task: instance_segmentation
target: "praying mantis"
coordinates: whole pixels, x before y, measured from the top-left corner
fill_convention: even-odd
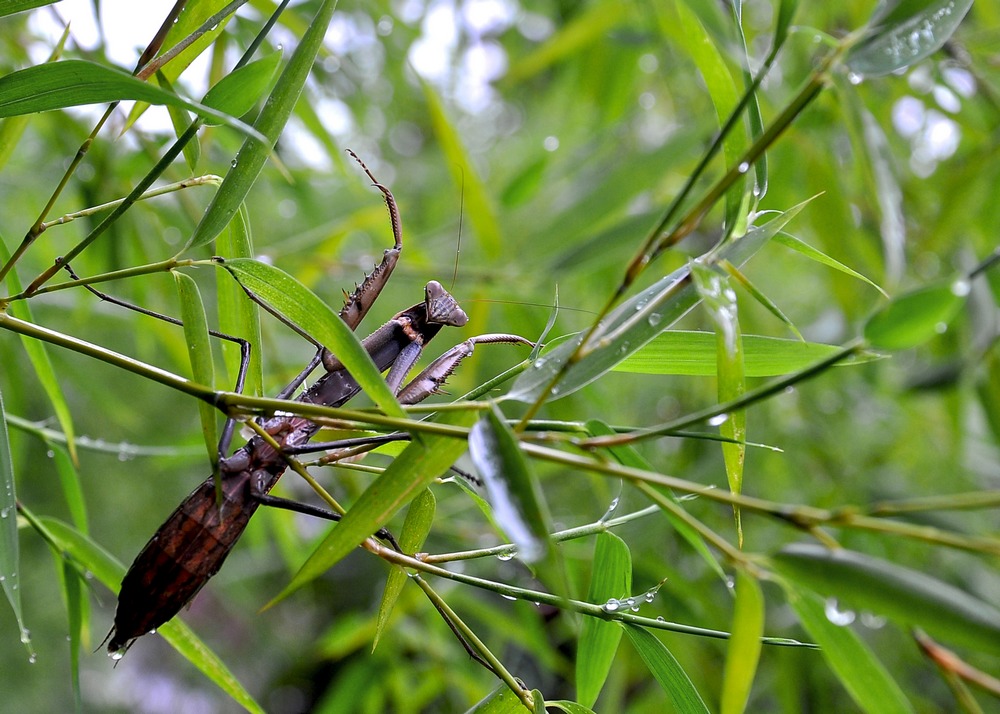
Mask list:
[[[219,491],[214,476],[207,478],[169,516],[138,555],[122,580],[113,628],[109,634],[108,652],[119,659],[138,638],[172,619],[218,571],[260,505],[269,505],[336,519],[338,514],[268,495],[288,466],[288,452],[300,453],[320,426],[302,416],[276,415],[261,421],[260,427],[271,439],[256,435],[230,456],[225,456],[233,428],[227,424],[219,446]],[[400,312],[361,342],[381,372],[388,371],[385,379],[402,404],[415,404],[435,393],[477,344],[507,343],[533,346],[532,342],[517,335],[503,333],[487,334],[469,338],[440,356],[408,383],[403,383],[426,345],[444,327],[463,327],[469,319],[455,299],[436,280],[426,284],[424,300]],[[395,246],[386,250],[382,260],[347,299],[339,317],[354,331],[388,282],[402,250],[402,231],[398,208],[390,190],[378,182],[368,168],[353,152],[349,152],[384,196],[390,216]],[[320,363],[326,372],[294,399],[301,403],[340,407],[361,391],[359,384],[333,354],[321,347],[309,366],[279,393],[279,398],[289,398]],[[396,545],[389,534],[383,530],[376,535]]]

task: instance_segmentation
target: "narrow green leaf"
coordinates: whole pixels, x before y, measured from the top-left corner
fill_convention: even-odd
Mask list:
[[[316,549],[289,583],[266,607],[271,606],[285,598],[329,569],[388,521],[393,515],[454,464],[467,448],[466,440],[426,434],[421,441],[412,441],[404,451],[364,492],[339,523]],[[442,423],[465,426],[473,422],[474,414],[466,412],[449,412],[441,418]]]
[[[147,101],[151,104],[179,106],[207,118],[216,120],[248,135],[247,143],[258,144],[266,138],[254,129],[235,118],[168,92],[119,69],[83,60],[64,60],[31,67],[0,77],[0,118],[47,111],[82,105],[99,104],[131,99]]]
[[[809,635],[820,646],[823,656],[853,699],[863,710],[872,714],[910,714],[913,710],[899,686],[892,678],[883,665],[857,635],[847,627],[835,624],[827,617],[824,602],[814,594],[797,588],[787,592],[789,601]]]
[[[423,545],[433,523],[436,507],[436,502],[431,489],[425,489],[410,503],[399,540],[399,544],[404,553],[417,553]],[[407,573],[402,567],[393,567],[390,571],[383,592],[377,617],[375,635],[373,639],[372,650],[376,648],[382,633],[387,625],[394,606],[408,577]]]
[[[774,238],[775,242],[798,252],[815,261],[863,281],[871,286],[888,298],[888,295],[880,286],[868,278],[797,238],[787,233],[779,233]]]
[[[79,672],[80,654],[84,615],[83,610],[87,601],[83,597],[80,574],[67,562],[63,561],[60,568],[62,585],[66,603],[68,619],[70,659],[70,671],[71,683],[76,711],[83,711]]]
[[[3,590],[16,618],[23,642],[27,643],[28,631],[24,625],[21,601],[20,580],[19,541],[18,537],[15,481],[2,394],[0,391],[0,572]]]
[[[1000,654],[1000,609],[930,575],[860,553],[843,549],[833,550],[814,544],[795,544],[782,549],[773,559],[775,566],[784,575],[827,597],[835,597],[845,606],[874,612],[902,625],[920,627],[935,638],[982,651]]]
[[[204,95],[201,103],[230,116],[240,117],[247,113],[264,94],[273,82],[282,54],[279,50],[237,69],[226,75]],[[205,122],[211,124],[215,122]]]
[[[258,307],[235,282],[227,279],[215,281],[218,307],[218,323],[222,332],[246,340],[250,346],[250,362],[244,392],[253,395],[261,395],[263,382],[261,349],[263,345]],[[252,258],[254,250],[247,207],[243,203],[233,218],[227,230],[219,234],[216,243],[217,253],[226,258]],[[225,364],[230,367],[227,384],[235,385],[240,357],[239,345],[224,339],[222,352],[226,355]]]
[[[464,192],[465,210],[479,243],[487,257],[492,260],[498,260],[504,253],[504,242],[499,229],[499,221],[494,202],[461,141],[458,130],[450,121],[441,100],[433,86],[421,78],[421,85],[427,102],[433,128],[444,153],[455,186]]]
[[[583,622],[577,650],[576,667],[577,699],[582,706],[592,707],[597,700],[607,678],[621,638],[622,630],[616,623],[588,616]],[[597,534],[587,601],[596,604],[607,602],[611,598],[621,598],[630,595],[632,586],[632,567],[631,554],[627,544],[617,536],[609,532]]]
[[[632,625],[625,624],[624,629],[631,642],[656,680],[667,695],[676,711],[682,714],[705,714],[709,711],[687,674],[669,651],[653,634],[642,628]]]
[[[0,123],[0,169],[5,165],[27,126],[29,118],[28,116],[9,117]],[[70,28],[67,24],[59,40],[53,48],[47,60],[49,62],[54,62],[61,56],[70,32]]]
[[[664,514],[676,530],[701,557],[709,568],[718,575],[721,581],[726,582],[727,576],[716,558],[706,544],[702,536],[687,523],[668,510],[663,510]],[[608,449],[612,456],[622,465],[647,471],[654,471],[650,463],[632,446],[617,446]],[[615,433],[608,425],[598,420],[588,420],[586,426],[588,433],[592,436],[609,436]],[[656,489],[678,507],[683,507],[673,492],[668,489]],[[714,341],[714,336],[709,333],[703,333],[709,338]]]
[[[797,9],[799,0],[782,0],[780,5],[778,17],[775,28],[775,34],[773,44],[774,51],[784,45],[784,43],[788,36],[788,32]]]
[[[66,500],[71,517],[76,529],[85,534],[89,531],[86,507],[82,488],[78,472],[63,445],[46,440],[46,445],[52,456],[63,494]]]
[[[898,350],[916,347],[944,331],[963,305],[970,290],[969,282],[963,278],[954,278],[936,282],[894,298],[870,318],[864,328],[864,336],[875,349]]]
[[[780,309],[777,305],[753,284],[746,275],[730,263],[724,261],[719,265],[727,274],[749,293],[757,302],[763,306],[789,328],[789,330],[801,341],[805,341],[797,328],[792,322]]]
[[[212,17],[222,10],[231,0],[200,0],[187,4],[166,35],[163,46],[167,51],[186,39]],[[223,31],[234,14],[230,14],[193,42],[158,71],[156,77],[157,81],[165,80],[169,83],[173,83],[180,77],[184,70],[212,44]],[[145,112],[149,105],[143,102],[137,102],[130,112],[125,124],[125,131]]]
[[[222,184],[183,251],[206,244],[216,237],[232,220],[264,166],[299,97],[310,70],[320,48],[337,3],[336,0],[324,0],[273,88],[253,127],[267,138],[264,142],[245,140]]]
[[[465,714],[524,714],[527,710],[521,700],[506,685],[501,683],[485,697],[468,710]]]
[[[738,102],[739,96],[735,82],[722,56],[710,35],[694,13],[684,1],[675,3],[679,21],[677,25],[661,22],[661,27],[671,27],[673,38],[684,50],[695,64],[707,88],[715,110],[718,126],[723,127]],[[723,139],[723,152],[726,165],[731,166],[744,154],[748,146],[748,139],[742,122],[737,122]],[[736,220],[742,201],[745,181],[739,181],[726,193],[725,204],[726,227],[731,227]]]
[[[68,556],[81,568],[92,574],[95,578],[113,591],[118,588],[125,572],[125,567],[99,545],[67,524],[57,519],[46,517],[40,519],[27,512],[28,520],[54,548]],[[156,630],[160,635],[185,658],[236,702],[251,712],[264,712],[218,657],[177,617]]]
[[[643,348],[615,367],[614,371],[642,374],[667,374],[693,376],[715,376],[717,372],[717,356],[716,337],[713,333],[701,331],[667,331],[659,335]],[[761,377],[778,376],[798,371],[823,358],[841,350],[839,346],[766,336],[743,335],[744,369],[746,377]]]
[[[550,520],[544,498],[513,433],[495,405],[474,425],[469,435],[469,454],[483,480],[491,507],[497,522],[504,532],[517,547],[517,557],[525,563],[535,563],[546,557],[550,550]]]
[[[720,709],[721,714],[741,714],[745,711],[758,665],[765,622],[765,615],[763,594],[757,579],[740,568],[736,575],[736,593],[731,634],[727,649]]]
[[[0,16],[5,16],[32,9],[45,6],[60,1],[58,0],[5,0],[0,6]]]
[[[702,302],[716,327],[717,347],[716,351],[718,374],[718,398],[720,403],[730,402],[741,398],[746,390],[743,356],[742,335],[738,317],[738,307],[735,293],[730,286],[728,279],[716,270],[696,262],[691,267],[695,285]],[[746,444],[746,410],[740,409],[732,412],[719,427],[720,434],[735,442],[725,442],[721,444],[729,487],[733,493],[740,494],[742,490]],[[742,548],[743,536],[740,508],[733,506],[738,545]]]
[[[552,700],[544,702],[547,708],[553,708],[562,710],[571,714],[594,714],[593,710],[576,702],[565,700]]]
[[[176,286],[179,298],[185,339],[194,381],[210,388],[214,388],[215,376],[206,314],[199,290],[193,278],[178,271],[173,271]],[[218,439],[215,409],[208,403],[199,400],[198,406],[203,436],[210,462],[214,464],[217,459]]]
[[[185,109],[168,104],[167,110],[176,136],[181,137],[191,124],[191,117]],[[194,140],[185,142],[182,148],[186,163],[191,171],[195,171],[200,160],[201,152],[201,143]],[[173,92],[173,87],[168,79],[158,72],[156,77],[159,84],[168,91]],[[149,104],[136,102],[133,106],[133,115],[137,109],[149,107]],[[127,121],[125,126],[122,130],[122,134],[131,126]]]
[[[973,0],[881,0],[877,5],[862,37],[848,52],[845,63],[849,71],[860,77],[884,75],[912,65],[936,51],[951,37],[973,4]]]
[[[68,451],[73,463],[78,463],[75,429],[69,408],[44,345],[39,341],[22,336],[21,340],[35,374],[52,406],[60,426],[67,439],[66,443]],[[30,307],[25,299],[10,304],[8,308],[11,315],[27,322],[34,322]],[[21,293],[22,289],[16,270],[11,270],[6,278],[11,294]],[[0,236],[0,265],[4,264],[11,258],[6,245]]]
[[[219,260],[221,267],[229,271],[245,290],[249,291],[300,331],[331,350],[346,367],[362,388],[385,413],[402,418],[406,417],[394,395],[378,371],[370,355],[366,352],[357,336],[345,324],[335,312],[306,287],[278,268],[250,259]]]
[[[690,281],[690,269],[685,265],[620,305],[600,325],[593,344],[582,357],[573,363],[551,394],[552,398],[563,397],[591,383],[651,341],[656,335],[667,329],[697,303],[698,296]],[[578,336],[541,355],[516,381],[506,398],[530,403],[538,398],[577,347],[582,337]],[[807,204],[806,200],[774,218],[766,224],[754,227],[738,240],[728,242],[711,260],[726,260],[738,266],[746,262],[795,216]]]

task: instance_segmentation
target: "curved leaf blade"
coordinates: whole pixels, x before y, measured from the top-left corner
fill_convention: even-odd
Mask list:
[[[856,703],[865,711],[874,714],[912,714],[913,710],[899,686],[872,652],[853,631],[848,628],[834,623],[827,617],[823,601],[812,593],[795,590],[788,591],[788,599],[809,635],[820,646],[822,654]]]
[[[151,104],[177,106],[234,128],[248,135],[248,142],[263,142],[266,138],[253,128],[235,118],[201,104],[190,101],[141,80],[122,70],[83,60],[72,59],[30,67],[0,77],[0,118],[92,104],[101,104],[124,100],[142,100]]]
[[[439,435],[424,434],[420,441],[412,441],[382,474],[366,489],[333,530],[314,551],[285,588],[265,606],[270,607],[285,598],[329,569],[380,528],[401,508],[414,498],[436,478],[445,472],[466,451],[466,440]],[[464,426],[471,424],[475,416],[468,412],[449,412],[440,419],[442,423]]]
[[[640,655],[648,668],[670,699],[676,711],[682,714],[708,714],[709,710],[686,673],[671,653],[654,635],[642,628],[627,624],[623,626],[632,644]]]
[[[407,418],[397,400],[358,338],[331,308],[297,280],[280,269],[252,259],[219,260],[219,265],[230,272],[243,288],[250,292],[301,332],[331,350],[345,366],[361,387],[385,413],[402,418]]]
[[[282,54],[279,50],[237,69],[226,75],[205,94],[201,103],[227,115],[238,117],[247,113],[267,90],[275,77]],[[209,121],[208,124],[214,124],[214,121]]]
[[[875,349],[900,350],[915,347],[929,340],[944,330],[964,304],[970,289],[969,283],[964,279],[950,279],[934,283],[896,297],[872,316],[864,326],[864,336]]]
[[[849,70],[859,76],[881,76],[909,66],[925,58],[940,48],[953,34],[973,4],[973,0],[881,0],[874,12],[860,41],[851,48],[844,61]]]
[[[740,714],[745,711],[759,661],[764,630],[765,615],[763,594],[758,580],[741,568],[736,575],[736,594],[731,635],[727,651],[722,689],[720,710],[721,714]]]
[[[620,626],[613,622],[587,617],[583,622],[577,651],[576,666],[577,699],[584,707],[593,707],[605,683],[619,645],[622,634]],[[587,597],[588,602],[597,604],[606,602],[611,598],[622,598],[632,591],[632,566],[631,553],[627,545],[622,539],[610,532],[597,534],[590,584]]]
[[[516,546],[518,558],[526,563],[535,563],[545,558],[550,550],[550,528],[548,513],[543,496],[513,433],[494,404],[490,410],[473,426],[469,436],[469,453],[483,480],[491,507],[497,523]]]
[[[194,381],[214,389],[215,375],[206,314],[199,290],[193,278],[181,272],[173,271],[181,308],[181,314],[186,344]],[[214,464],[217,458],[218,441],[215,409],[209,404],[199,400],[198,405],[202,432],[210,462]]]
[[[246,140],[236,156],[232,167],[182,252],[206,244],[216,237],[230,222],[254,184],[297,102],[322,43],[337,4],[336,0],[324,0],[269,95],[263,109],[254,124],[254,129],[267,138],[262,142]]]
[[[875,612],[903,625],[920,627],[941,641],[957,643],[981,651],[1000,654],[1000,609],[954,586],[923,573],[857,552],[842,549],[830,550],[817,544],[794,544],[783,549],[773,557],[774,564],[781,573],[823,595],[835,597],[849,607]]]
[[[563,397],[593,382],[642,347],[685,315],[698,301],[697,293],[691,284],[689,267],[685,265],[620,305],[602,323],[589,350],[564,373],[560,382],[552,391],[551,398]],[[582,336],[578,335],[534,360],[531,367],[518,377],[506,398],[524,402],[536,401],[578,346]],[[710,260],[727,261],[738,266],[746,262],[809,203],[804,201],[763,225],[754,227],[738,240],[730,241]]]

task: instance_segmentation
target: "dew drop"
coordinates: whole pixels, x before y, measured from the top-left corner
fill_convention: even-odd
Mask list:
[[[739,173],[744,174],[749,171],[750,165],[748,162],[742,162],[738,165],[737,169]]]
[[[515,556],[515,551],[512,550],[501,553],[497,555],[497,559],[501,561],[506,562],[512,560]]]
[[[661,322],[663,318],[662,314],[656,313],[652,313],[647,319],[648,323],[651,327],[655,327]]]
[[[121,660],[124,656],[125,652],[124,649],[122,649],[108,654],[112,660],[117,661]]]
[[[37,661],[37,654],[33,652],[29,655],[28,660],[29,664],[35,664]]]
[[[943,322],[939,322],[935,325],[934,329],[937,334],[943,334],[947,331],[948,327],[947,323]]]
[[[854,622],[856,616],[854,612],[850,610],[840,610],[836,598],[831,598],[826,601],[824,610],[827,618],[831,623],[840,626],[847,626]]]
[[[621,602],[615,598],[610,598],[603,606],[604,611],[611,613],[618,611],[621,607]]]
[[[729,414],[720,414],[710,418],[708,421],[709,425],[714,426],[719,426],[729,420]]]
[[[513,596],[509,595],[500,595],[503,599],[512,601],[516,601],[517,598]]]
[[[865,77],[862,74],[854,72],[848,72],[847,78],[850,84],[856,86],[862,83]]]
[[[962,297],[968,296],[971,290],[971,285],[969,281],[964,279],[960,279],[953,282],[950,289],[955,296]]]
[[[885,617],[880,616],[870,612],[861,612],[860,619],[861,624],[870,629],[879,629],[885,626],[887,621]]]
[[[662,616],[658,616],[655,618],[657,622],[666,622],[665,618]]]

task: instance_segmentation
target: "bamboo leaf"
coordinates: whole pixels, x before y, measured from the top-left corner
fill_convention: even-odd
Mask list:
[[[797,238],[787,233],[779,233],[774,238],[775,242],[785,246],[800,253],[813,260],[863,281],[871,286],[888,298],[888,295],[880,286],[868,278]]]
[[[864,336],[875,349],[898,350],[916,347],[944,331],[963,305],[970,290],[969,282],[963,278],[951,278],[928,285],[896,297],[872,316],[864,326]]]
[[[361,387],[383,411],[390,415],[406,418],[401,407],[358,338],[335,313],[311,291],[288,274],[275,267],[250,259],[219,260],[219,265],[230,272],[243,288],[253,294],[302,333],[331,350],[345,366]]]
[[[721,714],[740,714],[745,711],[759,662],[765,621],[764,598],[759,582],[742,568],[736,573],[735,602],[731,635],[727,649],[720,709]]]
[[[384,524],[399,510],[454,464],[467,448],[466,440],[437,435],[424,435],[420,441],[413,441],[404,451],[364,492],[332,531],[314,551],[289,583],[266,607],[270,607],[288,596],[332,567]],[[441,419],[442,423],[465,426],[471,423],[475,416],[466,412],[450,412]]]
[[[523,703],[506,684],[500,683],[489,694],[468,710],[465,714],[523,714],[527,711]]]
[[[187,38],[213,16],[219,12],[228,4],[230,0],[201,0],[188,3],[168,32],[163,43],[164,48],[171,48]],[[156,81],[175,82],[194,60],[202,54],[221,34],[234,14],[230,14],[198,38],[161,68],[156,75]],[[128,129],[145,111],[149,105],[143,102],[137,102],[130,112],[123,131]]]
[[[623,626],[631,642],[656,680],[667,695],[676,711],[682,714],[705,714],[709,711],[687,674],[666,647],[653,634],[642,628],[627,624]]]
[[[63,494],[76,529],[85,534],[88,532],[88,520],[85,502],[78,472],[67,451],[62,445],[46,440],[46,445],[52,456]]]
[[[675,3],[679,21],[677,25],[661,22],[661,27],[673,28],[672,36],[684,49],[696,66],[705,84],[714,107],[719,127],[723,127],[739,100],[739,95],[732,76],[712,38],[695,14],[684,1]],[[744,154],[748,145],[748,139],[742,123],[736,123],[723,139],[723,150],[726,166],[734,165],[738,157]],[[726,194],[726,205],[725,212],[727,229],[735,223],[741,204],[745,181],[736,183]]]
[[[795,544],[782,549],[773,559],[778,571],[826,597],[835,597],[846,606],[874,612],[902,625],[920,627],[937,639],[1000,655],[1000,609],[932,576],[857,552],[842,549],[832,550],[813,544]]]
[[[277,51],[241,67],[226,75],[203,96],[202,104],[231,116],[239,117],[247,113],[266,91],[273,81],[282,55],[281,51]],[[210,120],[207,124],[214,124]]]
[[[727,278],[715,270],[696,262],[691,267],[694,283],[703,304],[716,327],[716,350],[718,374],[718,399],[721,404],[739,399],[746,391],[743,357],[742,335],[739,323],[736,296]],[[732,440],[721,444],[729,487],[734,494],[742,493],[742,488],[746,447],[746,410],[739,409],[731,412],[719,427],[720,434]],[[738,545],[742,548],[743,534],[740,508],[733,506]]]
[[[264,166],[299,97],[320,48],[337,3],[336,0],[324,0],[269,95],[263,109],[254,124],[254,128],[267,138],[262,142],[245,140],[222,184],[183,251],[206,244],[213,239],[229,224],[243,202]]]
[[[583,620],[577,651],[576,666],[577,699],[582,706],[592,707],[597,700],[609,673],[622,635],[620,625],[589,616]],[[630,594],[632,586],[632,567],[631,554],[627,544],[617,536],[609,532],[597,534],[587,601],[596,604],[607,602],[611,598],[621,598]]]
[[[616,371],[641,374],[667,374],[693,376],[715,376],[717,372],[716,335],[702,331],[667,331],[659,335],[644,347],[612,369]],[[839,346],[758,335],[743,335],[744,369],[746,377],[763,377],[778,376],[796,372],[841,350]]]
[[[21,340],[35,375],[49,400],[61,428],[66,437],[67,450],[74,464],[79,462],[76,446],[76,433],[71,414],[66,399],[44,345],[39,341],[22,336]],[[22,300],[11,303],[8,309],[11,315],[25,321],[35,323],[27,301]],[[22,289],[16,270],[11,270],[7,275],[6,280],[12,294],[20,293]],[[0,238],[0,265],[5,264],[11,258],[2,237]]]
[[[491,507],[498,524],[516,546],[518,558],[526,563],[535,563],[545,558],[550,550],[550,528],[548,512],[543,496],[512,431],[494,404],[491,409],[474,425],[469,435],[469,454],[483,480]]]
[[[973,4],[973,0],[880,0],[873,13],[860,40],[849,51],[845,59],[849,71],[860,77],[881,76],[912,65],[936,51],[951,37]]]
[[[5,16],[32,9],[45,6],[60,1],[58,0],[5,0],[0,6],[0,16]]]
[[[180,302],[183,329],[194,381],[214,389],[215,375],[206,315],[200,293],[193,278],[175,270],[173,274]],[[214,464],[218,457],[218,440],[215,408],[209,404],[199,400],[198,405],[203,437],[210,462]]]
[[[250,347],[250,363],[244,392],[254,395],[261,395],[263,382],[261,349],[263,345],[258,307],[233,280],[216,280],[216,291],[218,306],[218,323],[222,332],[246,340]],[[227,230],[219,235],[216,244],[218,254],[227,258],[252,258],[254,253],[248,210],[244,203],[234,216]],[[228,340],[223,340],[223,353],[227,355],[226,365],[238,364],[241,357],[238,345]],[[228,384],[235,384],[238,370],[230,368]]]
[[[47,517],[37,518],[28,514],[31,523],[51,545],[112,590],[117,589],[125,572],[124,566],[99,545],[69,525],[57,519]],[[255,701],[213,651],[208,648],[178,617],[160,627],[157,631],[164,639],[201,672],[234,700],[249,711],[263,713],[264,709]]]
[[[398,542],[403,552],[412,554],[418,552],[423,545],[433,523],[436,507],[436,502],[431,489],[424,489],[410,504]],[[402,567],[395,567],[390,570],[382,596],[377,617],[375,634],[373,639],[372,650],[377,647],[382,633],[387,625],[394,606],[408,577],[407,573]]]
[[[724,261],[719,265],[726,273],[749,293],[757,302],[763,306],[783,323],[801,341],[805,340],[798,329],[786,315],[782,312],[778,306],[751,282],[747,276],[730,263]],[[746,355],[744,353],[744,365]]]
[[[847,627],[833,623],[826,615],[824,602],[814,594],[796,588],[787,592],[789,601],[809,635],[820,646],[822,654],[856,703],[865,711],[874,714],[908,714],[914,712],[903,693],[882,664],[856,634]]]
[[[0,392],[0,577],[5,595],[12,609],[20,631],[22,643],[28,644],[28,631],[24,624],[21,601],[20,578],[20,555],[17,522],[17,515],[15,481],[2,392]]]
[[[72,59],[34,66],[0,77],[0,118],[93,104],[102,104],[122,100],[141,100],[157,105],[170,105],[182,107],[199,115],[232,127],[246,134],[248,143],[258,144],[265,141],[265,137],[254,129],[235,118],[198,103],[192,102],[141,80],[122,70],[83,60]]]
[[[597,379],[648,343],[658,334],[667,329],[689,311],[697,302],[698,296],[690,280],[690,269],[685,265],[620,305],[602,323],[590,348],[566,370],[557,386],[551,392],[551,398],[560,398],[576,391]],[[583,336],[578,336],[541,355],[516,381],[506,397],[517,401],[528,402],[536,401],[575,350]],[[807,204],[806,200],[762,225],[754,227],[738,240],[728,242],[711,260],[726,260],[738,266],[746,262],[795,216]]]

